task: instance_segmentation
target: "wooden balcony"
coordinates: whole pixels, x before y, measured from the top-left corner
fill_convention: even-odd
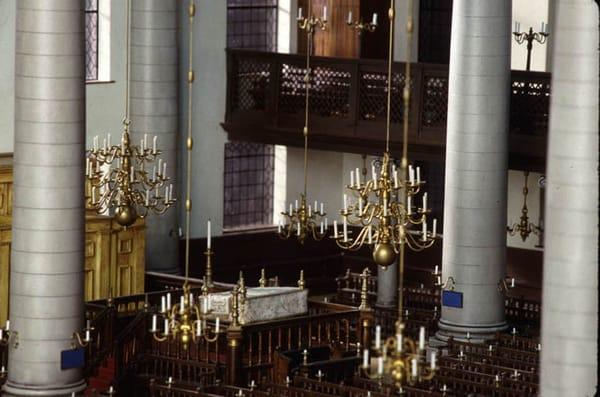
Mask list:
[[[305,56],[240,50],[228,50],[228,65],[227,108],[223,126],[230,139],[296,146],[303,146],[302,131],[305,101]],[[314,79],[310,89],[311,148],[377,154],[383,150],[385,135],[387,66],[385,61],[357,59],[314,57],[312,61]],[[550,90],[550,73],[513,71],[511,88],[510,153],[510,166],[514,169],[544,171]],[[440,161],[444,159],[446,134],[448,91],[448,65],[415,63],[411,70],[411,83],[412,90],[409,139],[411,156],[416,159]],[[403,106],[401,93],[405,83],[404,63],[393,63],[391,147],[393,152],[400,150]]]

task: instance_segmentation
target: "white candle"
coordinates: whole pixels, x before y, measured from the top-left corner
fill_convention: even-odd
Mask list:
[[[384,217],[387,216],[388,212],[387,210],[388,208],[387,204],[387,200],[384,196],[383,203],[383,215]]]
[[[155,313],[152,317],[152,332],[156,332],[157,328],[157,317]]]
[[[85,331],[85,337],[84,342],[89,342],[91,340],[90,335],[90,331],[91,330],[87,329]]]
[[[397,170],[394,170],[393,173],[394,183],[394,187],[397,188],[398,188],[398,174]]]
[[[434,350],[431,354],[431,360],[430,365],[431,363],[431,369],[434,370],[436,369],[436,364],[437,356],[435,351]]]
[[[363,204],[362,197],[359,197],[358,199],[359,215],[362,215],[363,211]]]
[[[98,136],[95,136],[93,139],[93,147],[94,151],[97,151],[98,147]]]
[[[165,177],[166,179],[167,173],[166,171],[167,167],[167,162],[165,162],[167,161],[163,162],[163,177]]]
[[[298,12],[297,19],[300,20],[303,18],[303,11],[301,6],[299,9],[298,7]]]
[[[90,176],[91,175],[90,168],[90,159],[88,158],[86,158],[86,175]]]
[[[352,23],[352,13],[351,9],[348,13],[347,23],[350,24]]]
[[[412,196],[408,195],[407,198],[407,214],[410,215],[412,214]]]
[[[543,20],[541,23],[541,27],[540,32],[543,33],[545,32],[545,23]]]
[[[438,219],[434,218],[433,223],[433,227],[432,238],[435,238],[437,235],[437,220]]]
[[[4,339],[3,338],[3,330],[4,329],[0,328],[0,340]]]
[[[511,288],[514,288],[515,286],[515,278],[511,278]]]
[[[92,195],[91,200],[92,198],[92,204],[96,204],[96,188],[94,187],[91,188]]]
[[[161,313],[165,313],[166,311],[166,300],[165,296],[162,296],[161,299]]]
[[[490,344],[488,347],[489,352],[492,352],[493,350],[493,345]]]
[[[300,222],[297,222],[297,236],[300,236],[301,234],[301,226]]]
[[[343,219],[343,228],[344,238],[344,242],[348,242],[348,236],[347,223],[347,219],[345,216]]]
[[[373,25],[377,25],[378,23],[378,14],[376,13],[374,13],[372,19],[372,23]]]
[[[107,145],[109,149],[111,146],[111,135],[109,132],[107,135]]]
[[[377,371],[378,375],[383,375],[384,365],[383,357],[378,357],[378,367]]]
[[[203,299],[202,306],[202,310],[205,315],[208,311],[208,297],[204,297]]]
[[[211,248],[211,222],[210,218],[207,222],[207,249],[210,250]]]
[[[320,234],[323,235],[324,233],[324,225],[322,221],[320,224]]]
[[[372,244],[372,225],[369,225],[368,228],[368,244]]]
[[[290,216],[293,212],[293,206],[290,202],[289,207],[289,214]]]
[[[381,326],[379,325],[377,325],[375,331],[375,349],[380,349],[381,347]]]
[[[413,165],[409,165],[409,180],[411,185],[414,184],[414,170],[412,166]]]
[[[180,298],[180,313],[182,313],[183,314],[185,310],[185,299],[183,295]]]
[[[369,366],[369,351],[368,349],[364,349],[363,352],[363,368],[368,368]]]
[[[309,218],[312,217],[312,209],[310,204],[308,207],[308,216]]]
[[[220,318],[218,317],[216,317],[215,330],[216,333],[219,333],[220,325]]]
[[[144,134],[143,141],[143,146],[142,150],[146,151],[144,150],[147,148],[148,136],[147,134]]]
[[[152,176],[152,180],[155,181],[156,181],[156,166],[153,166]]]
[[[422,241],[426,241],[427,239],[427,223],[425,219],[422,224]]]
[[[324,6],[323,9],[323,21],[327,21],[328,17],[328,11],[327,6]]]
[[[350,185],[351,187],[354,186],[354,171],[351,171],[350,174]]]
[[[375,167],[375,165],[372,165],[372,177],[373,179],[374,189],[377,189],[377,175]]]
[[[153,153],[156,154],[157,150],[157,136],[154,136],[153,141]]]
[[[361,183],[360,180],[360,172],[359,168],[356,168],[355,172],[356,174],[356,187],[359,188]]]
[[[338,233],[337,220],[334,220],[334,224],[333,222],[334,228],[334,238],[337,238],[338,237]]]
[[[424,327],[420,327],[419,334],[419,348],[420,350],[424,350],[425,346],[425,329]]]
[[[328,229],[328,220],[329,219],[325,218],[325,229]]]
[[[150,190],[146,190],[145,204],[147,208],[149,206],[150,194]]]
[[[426,212],[427,210],[427,193],[426,191],[423,195],[423,212]]]
[[[344,204],[344,212],[347,212],[348,208],[348,202],[347,204],[348,199],[347,194],[344,194],[343,198]]]
[[[316,213],[318,210],[318,203],[316,199],[314,202],[314,206],[313,208]]]
[[[418,373],[418,365],[416,357],[411,360],[411,374],[413,378],[416,378]]]
[[[158,174],[156,174],[160,176],[161,171],[163,168],[163,164],[162,166],[163,162],[162,159],[159,159],[158,164]]]
[[[164,322],[164,335],[168,335],[169,333],[169,323],[168,319],[165,319]]]
[[[171,294],[169,293],[167,293],[166,304],[167,302],[167,310],[170,310],[171,308]]]
[[[437,265],[435,265],[434,271],[434,275],[440,274],[439,273],[439,266]]]
[[[295,208],[297,211],[298,207],[298,201],[296,198],[295,203]]]
[[[135,179],[135,171],[134,166],[131,166],[130,173],[130,182],[133,183]]]
[[[201,321],[197,321],[196,324],[196,336],[198,336],[198,337],[202,335],[202,323]]]
[[[324,213],[324,206],[322,201],[320,204],[320,212],[322,216]]]
[[[191,308],[194,304],[194,298],[193,293],[190,293],[189,296],[189,304]]]

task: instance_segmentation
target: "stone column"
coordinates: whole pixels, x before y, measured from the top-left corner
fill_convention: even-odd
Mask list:
[[[496,285],[505,275],[506,264],[507,174],[509,98],[510,86],[511,1],[475,0],[455,0],[453,4],[452,36],[450,60],[446,168],[442,273],[444,281],[451,276],[456,280],[455,290],[463,294],[463,308],[442,307],[438,338],[445,340],[450,336],[465,337],[467,332],[471,333],[473,341],[479,341],[506,327],[504,316],[504,300]]]
[[[61,370],[61,351],[71,348],[72,332],[83,329],[84,206],[85,79],[84,14],[82,0],[41,1],[37,0],[19,0],[17,4],[16,45],[14,187],[10,297],[11,331],[15,332],[9,351],[8,380],[3,389],[5,395],[22,396],[69,396],[84,389],[85,385],[80,369]],[[18,347],[14,342],[18,332]]]
[[[594,396],[597,380],[598,258],[598,195],[599,93],[599,52],[598,6],[589,0],[565,0],[557,3],[556,22],[553,29],[554,35],[552,89],[548,146],[546,200],[546,219],[542,311],[541,396]]]
[[[376,306],[385,308],[397,307],[398,301],[398,264],[397,261],[386,268],[377,265],[377,299]]]
[[[178,88],[178,57],[177,38],[178,18],[176,1],[152,0],[132,0],[131,58],[131,113],[133,142],[138,144],[145,134],[158,136],[159,147],[163,151],[161,158],[167,162],[167,173],[175,187],[181,204],[184,193],[177,184]],[[178,227],[176,206],[159,216],[152,215],[146,218],[146,266],[148,270],[172,272],[178,272]],[[187,2],[183,2],[183,8],[187,7]]]

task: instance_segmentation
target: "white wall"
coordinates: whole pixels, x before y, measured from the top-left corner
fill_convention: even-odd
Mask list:
[[[13,152],[14,140],[14,108],[15,72],[14,68],[15,62],[15,28],[16,0],[0,0],[0,98],[2,98],[0,109],[0,153],[6,153]]]
[[[99,3],[99,28],[101,33],[99,39],[99,47],[100,51],[99,58],[99,79],[105,80],[86,84],[86,148],[91,147],[93,137],[97,135],[105,137],[107,133],[111,133],[112,141],[116,142],[123,130],[122,122],[125,112],[126,23],[125,15],[126,9],[126,2],[121,0],[111,0],[109,8],[104,5],[106,0]],[[110,50],[110,55],[105,54],[108,39]],[[108,32],[103,31],[109,23],[111,28]]]
[[[541,21],[549,22],[549,0],[513,0],[512,20],[511,31],[514,30],[514,22],[517,21],[521,23],[521,31],[529,30],[529,27],[533,27],[535,32],[541,29]],[[520,45],[512,38],[511,61],[511,68],[514,70],[526,70],[527,46],[526,42]],[[531,71],[546,71],[546,64],[548,44],[541,45],[540,43],[534,41],[533,45],[531,61]],[[550,34],[549,41],[552,37],[552,30],[553,26],[550,26]]]
[[[226,134],[220,125],[224,119],[226,100],[226,1],[198,0],[196,4],[197,11],[194,23],[194,54],[193,65],[195,73],[195,81],[193,85],[193,109],[192,113],[194,142],[192,168],[192,188],[191,237],[196,238],[206,236],[206,220],[212,219],[213,234],[221,234],[223,226],[223,195],[224,149]],[[187,13],[181,11],[180,28],[181,26],[180,76],[187,76],[188,42],[188,20]],[[180,113],[181,137],[187,136],[186,124],[188,115],[187,108],[187,79],[180,78]],[[186,160],[185,137],[180,142],[180,160],[181,179],[183,187],[186,179]],[[181,225],[185,224],[183,218],[186,212],[182,211]],[[181,197],[185,197],[186,192],[180,188]]]
[[[511,226],[520,221],[521,211],[523,204],[523,197],[524,175],[522,171],[509,170],[508,185],[507,220],[507,225]],[[542,174],[536,173],[530,173],[528,179],[528,191],[527,202],[529,221],[535,225],[539,225],[540,207],[540,191],[539,180]],[[507,235],[507,245],[511,247],[538,250],[543,250],[537,246],[540,242],[539,237],[532,233],[524,243],[518,233],[514,236]]]

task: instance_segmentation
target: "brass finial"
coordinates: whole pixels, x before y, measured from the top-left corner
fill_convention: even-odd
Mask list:
[[[298,281],[298,286],[300,290],[304,290],[306,285],[305,279],[304,276],[304,272],[302,269],[300,272],[300,278]]]
[[[247,292],[247,288],[245,284],[244,276],[242,271],[240,271],[239,276],[238,284],[239,290],[239,300],[240,305],[244,305]]]
[[[266,273],[264,268],[262,268],[261,271],[261,276],[259,280],[259,286],[262,288],[266,287],[267,285]]]
[[[205,275],[202,280],[203,280],[202,289],[201,287],[201,292],[203,296],[208,296],[209,290],[207,283],[207,278]]]
[[[368,268],[365,268],[361,274],[360,278],[361,280],[361,302],[359,308],[359,310],[370,310],[370,308],[368,300],[368,279],[370,275],[370,272]]]

